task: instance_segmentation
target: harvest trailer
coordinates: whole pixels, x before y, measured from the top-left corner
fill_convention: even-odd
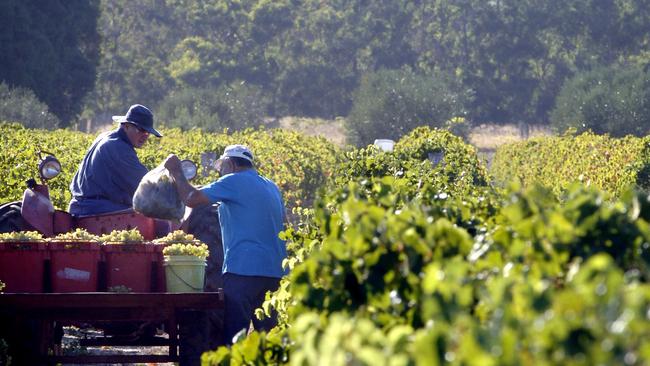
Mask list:
[[[35,242],[28,240],[0,242],[0,279],[6,286],[0,296],[0,365],[10,357],[12,365],[46,365],[60,363],[123,363],[178,362],[182,365],[194,365],[201,352],[197,349],[196,336],[208,337],[205,327],[206,314],[222,314],[223,302],[220,279],[205,282],[207,287],[186,292],[167,292],[163,266],[162,245],[155,245],[149,241],[179,227],[129,211],[75,218],[65,211],[53,209],[46,181],[55,177],[62,170],[58,160],[49,154],[42,158],[38,168],[41,184],[30,178],[22,200],[0,205],[0,232],[36,231],[49,238],[78,229],[99,235],[121,230],[137,229],[144,238],[143,242],[116,246],[71,242]],[[139,347],[166,346],[166,354],[150,354],[143,348],[139,354],[92,355],[88,354],[64,354],[61,347],[62,327],[68,325],[104,329],[104,336],[80,340],[80,346],[130,346]],[[208,273],[218,274],[221,239],[218,230],[218,219],[210,206],[190,214],[182,226],[186,231],[191,228],[193,216],[200,222],[194,225],[197,237],[207,243],[215,258],[208,263]],[[196,165],[186,161],[184,168],[188,177],[196,174]]]

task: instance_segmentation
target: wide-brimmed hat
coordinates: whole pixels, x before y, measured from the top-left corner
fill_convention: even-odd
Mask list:
[[[158,131],[154,129],[153,124],[153,114],[148,108],[144,106],[139,104],[135,104],[130,107],[127,112],[125,116],[112,116],[113,121],[121,123],[131,123],[141,128],[158,137],[163,137]]]

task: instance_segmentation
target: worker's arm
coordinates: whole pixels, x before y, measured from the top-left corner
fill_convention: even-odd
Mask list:
[[[189,207],[196,207],[210,203],[210,201],[208,197],[189,183],[183,174],[179,158],[175,155],[171,153],[165,161],[164,166],[169,171],[175,182],[175,185],[178,193],[185,205]]]

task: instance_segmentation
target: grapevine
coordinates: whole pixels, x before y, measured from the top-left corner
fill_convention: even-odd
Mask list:
[[[308,137],[292,131],[280,130],[249,130],[226,134],[209,133],[199,130],[182,131],[178,129],[162,129],[165,138],[155,143],[148,143],[137,152],[141,162],[151,170],[159,164],[172,152],[201,164],[204,153],[212,153],[219,157],[226,145],[237,143],[247,144],[253,151],[256,158],[255,166],[260,173],[274,181],[279,186],[288,209],[298,206],[307,207],[315,198],[317,190],[329,179],[336,164],[341,156],[341,150],[323,138]],[[8,174],[0,175],[0,202],[16,201],[20,199],[25,188],[24,183],[27,178],[33,176],[38,165],[37,146],[54,154],[60,162],[63,170],[57,178],[48,181],[51,199],[56,208],[65,209],[71,198],[69,184],[86,151],[97,135],[67,130],[57,130],[53,131],[28,129],[18,124],[12,124],[0,122],[0,146],[23,146],[6,154],[0,154],[0,169]],[[205,162],[193,184],[204,185],[218,179],[218,174]]]
[[[515,180],[526,186],[541,184],[551,189],[558,198],[572,184],[579,182],[586,185],[592,185],[619,197],[629,186],[636,185],[644,189],[650,188],[650,180],[648,174],[650,170],[650,156],[649,139],[630,136],[623,138],[613,138],[606,135],[598,135],[588,132],[577,136],[568,135],[556,137],[537,138],[501,146],[496,151],[491,170],[496,182],[503,185]]]

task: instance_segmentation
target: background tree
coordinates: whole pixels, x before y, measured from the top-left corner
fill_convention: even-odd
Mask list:
[[[55,0],[46,2],[7,0],[0,5],[0,81],[30,89],[65,123],[77,115],[83,103],[83,117],[105,122],[132,102],[144,103],[156,110],[163,102],[192,90],[203,92],[242,81],[248,86],[255,86],[259,96],[268,101],[265,114],[275,117],[289,115],[329,118],[349,115],[354,107],[354,93],[365,75],[382,70],[411,69],[422,75],[445,74],[457,79],[453,82],[472,94],[467,121],[528,124],[546,123],[562,85],[575,74],[601,67],[644,66],[650,64],[650,0],[432,0],[428,1],[380,0],[371,2],[359,0],[97,0],[88,2]]]
[[[263,123],[268,102],[259,87],[249,85],[244,82],[234,82],[215,89],[197,89],[191,88],[179,90],[167,96],[158,109],[156,117],[164,125],[170,127],[177,127],[185,130],[197,127],[211,132],[222,132],[225,128],[234,131],[259,126]]]
[[[84,116],[105,122],[110,122],[110,116],[120,113],[131,104],[136,103],[154,106],[164,98],[173,83],[165,69],[167,55],[177,42],[179,36],[174,19],[175,9],[174,4],[161,0],[141,0],[135,1],[101,0],[101,13],[98,26],[102,37],[101,50],[101,59],[97,68],[97,77],[93,91],[86,99]]]
[[[346,126],[351,142],[359,146],[370,144],[377,138],[387,138],[395,141],[418,126],[445,127],[445,123],[455,117],[463,117],[466,113],[463,107],[468,104],[471,96],[461,91],[458,85],[444,75],[423,75],[417,74],[410,70],[384,70],[369,74],[363,79],[359,88],[354,95],[354,107],[346,122]]]
[[[475,96],[467,109],[473,122],[526,123],[546,123],[561,86],[578,71],[604,65],[646,61],[649,57],[643,54],[650,22],[648,0],[577,0],[559,1],[537,0],[499,0],[486,2],[481,0],[389,1],[274,1],[266,0],[224,1],[170,0],[164,1],[142,0],[132,3],[115,0],[104,0],[103,6],[116,20],[125,16],[142,25],[119,28],[120,52],[128,62],[122,66],[115,57],[115,72],[98,82],[114,100],[137,99],[156,105],[174,90],[216,88],[239,79],[258,86],[270,103],[266,114],[320,117],[348,116],[353,107],[353,91],[359,86],[363,75],[383,69],[411,67],[424,75],[439,72],[452,75]],[[127,50],[144,43],[135,40],[154,42],[157,47],[126,57]],[[102,80],[117,80],[110,88]],[[129,75],[137,75],[138,84]]]
[[[99,35],[97,31],[97,20],[100,12],[99,0],[82,1],[78,0],[67,1],[63,0],[40,1],[32,0],[5,0],[0,3],[0,81],[14,87],[24,87],[32,90],[38,99],[47,104],[50,110],[65,126],[81,112],[84,96],[93,88],[99,54]]]
[[[29,128],[54,129],[60,127],[60,122],[56,116],[50,112],[48,106],[37,98],[33,91],[29,89],[18,87],[13,89],[4,83],[0,83],[0,121],[17,122]]]
[[[640,136],[647,135],[650,129],[650,73],[638,67],[621,68],[617,67],[603,67],[587,72],[579,73],[563,87],[558,97],[556,106],[551,115],[552,126],[561,133],[572,127],[578,132],[589,130],[599,134],[607,133],[613,136],[620,137],[630,134]]]

